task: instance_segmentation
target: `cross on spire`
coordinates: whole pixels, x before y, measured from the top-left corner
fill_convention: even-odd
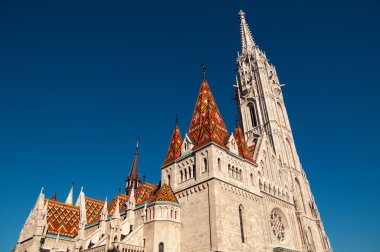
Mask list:
[[[202,66],[202,75],[204,81],[206,78],[206,71],[207,69],[205,64],[200,65]]]

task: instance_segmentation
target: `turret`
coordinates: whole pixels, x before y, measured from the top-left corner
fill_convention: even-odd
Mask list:
[[[138,170],[138,152],[139,142],[139,138],[137,138],[136,145],[136,149],[131,169],[126,181],[126,188],[125,190],[127,195],[130,195],[132,189],[137,189],[141,182],[141,181]]]

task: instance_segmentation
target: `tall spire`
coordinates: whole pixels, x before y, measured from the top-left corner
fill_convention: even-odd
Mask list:
[[[126,184],[126,194],[129,195],[131,191],[132,188],[136,189],[139,185],[141,182],[141,181],[138,170],[138,153],[139,141],[139,137],[137,137],[136,144],[136,148],[132,165],[131,170],[127,179]]]
[[[247,52],[249,52],[247,53],[253,52],[255,45],[250,29],[245,19],[245,14],[241,9],[238,13],[241,21],[241,34],[242,52],[243,54]]]
[[[73,203],[73,194],[74,182],[72,182],[70,190],[66,200],[65,203],[68,204],[72,205]]]
[[[188,136],[195,141],[195,148],[196,148],[205,144],[212,141],[220,145],[224,145],[224,141],[228,136],[228,132],[220,113],[210,88],[207,81],[204,79],[202,82],[196,102],[192,118],[188,132]]]
[[[178,118],[176,115],[176,123],[170,142],[166,157],[164,162],[163,165],[167,164],[172,161],[173,161],[179,157],[181,156],[182,137],[181,136],[180,130],[178,124]]]

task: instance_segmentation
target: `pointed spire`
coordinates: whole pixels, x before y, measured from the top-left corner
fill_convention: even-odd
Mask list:
[[[41,189],[35,205],[34,209],[38,210],[43,208],[44,206],[45,195],[44,194],[44,187],[41,188]]]
[[[176,159],[181,156],[182,137],[181,136],[180,130],[178,124],[178,117],[176,114],[176,122],[175,127],[173,131],[169,146],[163,165],[165,165]]]
[[[239,124],[238,125],[238,121],[236,118],[236,125],[234,133],[234,137],[237,145],[238,147],[238,154],[242,157],[251,161],[254,161],[253,156],[253,154],[251,153],[245,140],[244,134]]]
[[[74,182],[72,182],[71,187],[69,193],[65,202],[67,204],[73,205],[73,196]]]
[[[131,170],[127,179],[126,184],[126,194],[129,195],[132,188],[137,188],[141,182],[141,181],[138,170],[138,153],[139,141],[139,137],[137,137],[136,144],[136,149],[132,165]]]
[[[56,201],[57,197],[57,193],[55,191],[53,197],[52,195],[52,200],[55,201]]]
[[[120,203],[119,196],[117,196],[117,201],[116,203],[114,212],[112,218],[114,219],[118,219],[122,218],[120,216],[120,205],[119,207]]]
[[[245,14],[241,9],[238,13],[241,21],[241,34],[242,52],[243,54],[247,52],[249,52],[247,53],[253,52],[255,45],[250,29],[245,19]]]
[[[101,214],[100,220],[103,221],[107,220],[108,216],[108,208],[107,197],[106,197],[103,207]]]
[[[87,223],[86,210],[85,193],[84,195],[83,185],[81,188],[80,194],[78,199],[79,201],[79,205],[80,219],[80,223],[79,228],[83,228],[83,231],[85,226]]]
[[[188,136],[196,142],[194,147],[198,147],[212,141],[219,144],[223,146],[225,140],[228,136],[228,132],[220,113],[210,88],[207,80],[203,80],[199,91],[194,110],[192,118],[188,132]]]

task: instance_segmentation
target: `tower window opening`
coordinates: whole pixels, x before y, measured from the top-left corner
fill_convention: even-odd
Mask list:
[[[204,172],[207,172],[208,171],[208,167],[207,158],[204,158],[203,162],[204,160]]]
[[[258,126],[258,122],[257,117],[256,107],[255,103],[251,103],[247,106],[249,107],[250,117],[252,125],[252,127],[254,127]]]
[[[164,245],[162,241],[159,245],[159,252],[164,252]]]
[[[221,160],[219,157],[217,161],[218,165],[218,170],[220,173],[221,169]]]

